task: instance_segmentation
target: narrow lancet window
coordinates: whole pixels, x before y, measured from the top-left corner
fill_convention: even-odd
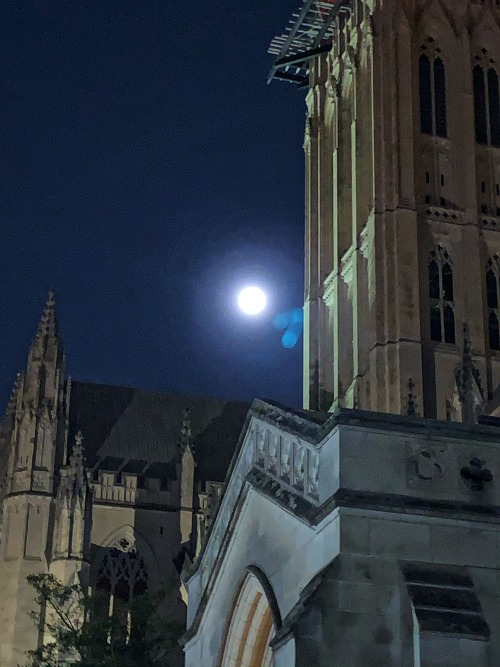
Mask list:
[[[421,133],[442,137],[447,137],[447,111],[445,66],[441,55],[441,50],[435,47],[434,41],[430,38],[421,48],[425,51],[420,55],[419,64],[420,119],[421,123]]]
[[[481,54],[476,57],[477,64],[473,67],[473,85],[476,141],[481,144],[495,146],[500,146],[500,100],[499,77],[493,60],[489,58],[486,50],[482,49]]]
[[[431,71],[431,64],[429,58],[425,53],[420,56],[420,107],[421,129],[422,133],[433,134],[432,111]]]
[[[488,310],[488,319],[489,345],[491,350],[500,350],[500,331],[499,327],[500,317],[499,302],[500,280],[500,258],[496,255],[488,260],[486,272],[486,299]]]
[[[490,348],[494,350],[500,350],[500,337],[499,320],[496,312],[492,311],[489,315],[488,321],[489,325],[489,336]]]
[[[429,282],[430,322],[430,336],[433,341],[455,344],[455,323],[453,277],[453,272],[450,258],[447,252],[441,245],[431,253],[431,258],[428,266]]]
[[[434,92],[435,114],[435,135],[442,137],[447,137],[447,116],[446,93],[446,83],[444,63],[441,58],[434,59]]]
[[[492,146],[500,146],[500,107],[499,84],[498,74],[495,69],[489,67],[488,74],[488,95],[490,124],[490,142]]]
[[[473,74],[474,97],[475,123],[476,141],[481,144],[487,144],[488,142],[487,122],[486,109],[486,94],[484,74],[483,68],[479,65],[474,67]]]

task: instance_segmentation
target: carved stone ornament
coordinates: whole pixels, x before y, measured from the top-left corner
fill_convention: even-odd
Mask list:
[[[493,480],[493,476],[492,471],[484,467],[485,462],[474,456],[470,461],[468,466],[464,466],[460,471],[460,475],[472,491],[480,491],[484,490],[486,484]]]
[[[443,480],[447,465],[447,448],[443,446],[435,447],[426,445],[408,444],[407,446],[409,456],[407,462],[407,485],[411,488],[426,488],[438,485]]]
[[[120,539],[112,546],[125,553],[127,553],[133,550],[134,546],[134,542],[130,539],[126,537],[124,537]]]
[[[44,472],[34,473],[33,480],[33,490],[47,491],[49,487],[49,477],[48,473]]]

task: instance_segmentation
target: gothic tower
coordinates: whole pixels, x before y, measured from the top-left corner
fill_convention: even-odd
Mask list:
[[[3,447],[7,462],[3,493],[3,511],[2,538],[0,548],[0,616],[0,665],[9,667],[25,661],[25,651],[36,648],[39,640],[39,631],[28,614],[34,610],[34,592],[25,579],[30,574],[49,573],[52,561],[57,563],[57,557],[82,556],[81,540],[68,554],[68,546],[61,547],[61,540],[54,533],[55,520],[59,523],[64,512],[59,508],[66,503],[72,509],[74,518],[78,502],[78,490],[74,499],[77,473],[71,475],[67,468],[79,468],[74,453],[69,466],[60,467],[66,459],[67,403],[67,384],[64,366],[64,352],[58,329],[54,298],[51,293],[46,304],[36,335],[29,352],[26,371],[19,376],[10,406],[10,431],[4,435]],[[72,529],[82,534],[83,527],[72,522]],[[56,574],[61,575],[61,568],[56,566]],[[64,483],[58,484],[61,477]]]
[[[333,409],[339,405],[401,414],[415,407],[424,416],[455,419],[459,403],[455,375],[466,346],[470,346],[478,374],[477,390],[490,399],[500,383],[499,287],[500,269],[500,128],[499,85],[500,63],[500,6],[497,0],[306,0],[288,34],[274,41],[271,50],[278,56],[271,75],[308,87],[305,143],[306,167],[306,251],[304,369],[304,405],[312,409]],[[471,339],[464,341],[464,323]]]

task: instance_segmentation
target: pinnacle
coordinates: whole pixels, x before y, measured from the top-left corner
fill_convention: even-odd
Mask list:
[[[68,468],[70,477],[79,489],[83,489],[85,485],[85,463],[84,459],[83,436],[80,430],[76,435],[72,451],[68,463]]]
[[[50,289],[48,296],[40,321],[37,334],[37,337],[47,335],[55,337],[58,337],[58,324],[57,319],[55,297],[54,292]]]
[[[69,465],[71,469],[76,471],[83,467],[83,436],[80,430],[75,437],[75,441],[69,460]]]
[[[59,331],[56,304],[54,293],[51,289],[48,295],[46,303],[39,322],[36,335],[32,345],[32,351],[38,348],[42,356],[46,356],[45,355],[49,341],[59,341]]]
[[[190,413],[188,407],[184,411],[181,431],[180,440],[180,445],[183,452],[190,448],[192,449],[192,431],[191,426]]]

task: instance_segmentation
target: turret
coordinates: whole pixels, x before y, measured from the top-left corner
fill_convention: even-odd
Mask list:
[[[0,599],[9,601],[8,605],[0,605],[0,664],[4,667],[12,667],[25,661],[25,652],[38,646],[40,628],[36,627],[29,615],[36,607],[33,590],[27,582],[27,575],[52,573],[67,582],[80,561],[60,560],[55,570],[51,566],[54,539],[54,518],[57,513],[56,497],[60,469],[65,460],[67,424],[67,384],[64,365],[64,351],[58,328],[54,295],[50,293],[29,352],[26,371],[18,377],[1,431],[3,458],[7,461],[2,507],[3,518],[0,551]],[[79,518],[79,494],[71,492],[68,497],[77,499],[74,503],[71,553],[77,549],[82,552],[83,521]],[[81,476],[79,472],[71,478],[76,482]],[[75,469],[79,469],[77,457],[73,461]]]

